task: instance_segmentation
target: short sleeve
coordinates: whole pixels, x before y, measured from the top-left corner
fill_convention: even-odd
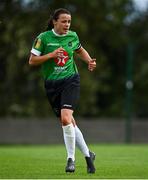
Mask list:
[[[78,36],[75,32],[75,38],[74,49],[75,51],[81,48],[81,44]]]
[[[44,49],[44,42],[42,36],[39,35],[35,40],[32,47],[31,52],[33,54],[39,56],[41,55]]]

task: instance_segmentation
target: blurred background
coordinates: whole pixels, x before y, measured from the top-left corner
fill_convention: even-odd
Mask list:
[[[67,0],[1,0],[0,3],[0,144],[23,143],[59,143],[63,142],[60,124],[53,114],[46,97],[44,90],[44,84],[41,76],[40,67],[29,67],[28,60],[33,41],[37,35],[46,30],[47,25],[50,14],[57,8],[61,7],[66,8],[72,13],[72,19],[71,30],[76,31],[80,39],[82,45],[93,57],[97,59],[97,67],[95,72],[91,73],[87,71],[87,65],[76,57],[75,59],[81,78],[81,96],[78,107],[75,112],[75,117],[87,140],[91,143],[107,142],[148,143],[148,58],[147,48],[148,36],[148,0],[142,0]]]

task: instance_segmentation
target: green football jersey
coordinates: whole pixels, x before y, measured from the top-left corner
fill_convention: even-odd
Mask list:
[[[52,58],[42,64],[42,73],[45,80],[49,80],[47,79],[53,80],[64,79],[62,78],[68,77],[74,74],[78,73],[78,71],[76,65],[74,61],[73,55],[74,51],[80,48],[81,46],[79,39],[76,33],[72,31],[68,31],[68,33],[63,35],[57,35],[53,29],[52,30],[41,33],[36,39],[33,44],[33,46],[31,52],[33,54],[38,56],[47,54],[54,51],[55,50],[60,47],[64,48],[65,52],[64,50],[62,57],[53,59]]]

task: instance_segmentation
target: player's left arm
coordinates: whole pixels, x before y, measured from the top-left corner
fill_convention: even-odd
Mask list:
[[[96,67],[96,59],[95,58],[91,58],[88,52],[82,47],[79,48],[79,49],[75,51],[80,58],[88,64],[88,69],[89,71],[93,71]]]

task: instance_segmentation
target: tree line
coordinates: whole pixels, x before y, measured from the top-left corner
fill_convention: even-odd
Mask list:
[[[148,80],[147,44],[148,36],[147,32],[148,26],[148,11],[140,12],[135,9],[132,0],[116,0],[112,1],[106,0],[80,0],[33,0],[27,1],[21,0],[17,1],[13,0],[2,0],[0,3],[0,86],[0,116],[36,116],[45,117],[53,114],[52,113],[45,94],[43,80],[41,76],[40,67],[29,67],[28,60],[34,38],[41,32],[46,30],[47,25],[50,14],[57,8],[61,7],[66,8],[72,12],[72,20],[71,29],[78,33],[82,46],[87,49],[92,56],[97,59],[97,69],[92,73],[87,70],[87,65],[76,56],[75,59],[81,78],[81,95],[76,113],[78,116],[105,117],[122,117],[125,115],[126,83],[126,71],[128,66],[127,59],[127,48],[129,44],[133,44],[133,63],[132,76],[133,80],[132,99],[132,114],[136,117],[147,117],[148,113],[147,107],[148,103]]]

